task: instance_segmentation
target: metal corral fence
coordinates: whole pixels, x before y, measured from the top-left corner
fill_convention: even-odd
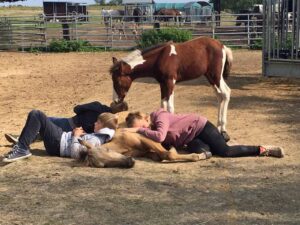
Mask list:
[[[263,55],[263,74],[266,76],[279,76],[300,77],[300,15],[299,17],[300,9],[300,4],[299,0],[293,0],[289,1],[283,0],[264,0],[264,18],[265,16],[264,25],[264,36],[263,40],[264,44]]]
[[[127,49],[135,47],[140,36],[145,30],[172,27],[176,27],[177,29],[188,30],[192,32],[193,37],[208,36],[218,39],[229,46],[249,48],[254,44],[261,41],[263,20],[261,14],[221,14],[223,15],[205,16],[196,16],[198,17],[189,16],[170,18],[163,16],[145,16],[136,18],[123,16],[119,17],[87,16],[78,15],[59,17],[48,17],[44,16],[28,17],[8,17],[0,18],[0,49],[24,49],[30,47],[34,47],[47,46],[53,39],[78,40],[86,40],[94,46],[117,49]],[[220,21],[215,19],[219,17]]]
[[[44,19],[37,17],[0,17],[0,50],[7,50],[23,48],[33,46],[40,46],[45,45],[46,41],[45,34],[45,30],[46,28],[44,24]]]

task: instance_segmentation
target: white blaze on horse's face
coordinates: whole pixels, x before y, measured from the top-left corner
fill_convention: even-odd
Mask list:
[[[170,45],[171,49],[169,55],[170,57],[172,54],[177,55],[176,49],[174,45]]]
[[[112,98],[113,102],[118,102],[119,98],[113,86],[113,100]]]
[[[134,51],[124,58],[122,60],[128,64],[129,66],[130,64],[131,69],[133,69],[138,65],[143,64],[146,60],[145,61],[142,55],[140,50],[136,50]]]

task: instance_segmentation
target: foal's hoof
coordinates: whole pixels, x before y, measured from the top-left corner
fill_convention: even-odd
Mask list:
[[[230,136],[228,135],[226,131],[221,131],[221,135],[222,135],[226,143],[227,142],[230,140]]]

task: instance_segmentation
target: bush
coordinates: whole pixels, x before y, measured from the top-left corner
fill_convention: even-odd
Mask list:
[[[169,28],[165,29],[162,29],[158,30],[154,29],[152,30],[148,30],[142,33],[140,40],[138,42],[138,47],[142,48],[146,48],[157,44],[169,41],[180,42],[184,42],[189,40],[192,39],[192,34],[190,31],[177,29],[178,28]]]
[[[74,41],[58,40],[52,40],[49,45],[47,49],[51,52],[67,52],[78,51],[86,51],[87,49],[92,47],[90,43],[88,41],[78,40]]]
[[[259,40],[254,40],[252,44],[251,42],[250,49],[255,50],[262,50],[263,44],[262,39],[257,39]]]

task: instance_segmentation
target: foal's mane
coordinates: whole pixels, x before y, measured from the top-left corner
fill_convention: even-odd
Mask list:
[[[116,71],[118,71],[120,67],[121,62],[118,62],[116,63],[111,66],[109,71],[111,75]]]
[[[131,58],[134,58],[134,56],[139,55],[144,55],[153,51],[161,48],[173,43],[173,41],[168,41],[170,42],[161,43],[154,46],[149,47],[142,50],[135,50],[132,52],[127,56],[111,66],[110,69],[110,74],[113,74],[113,72],[118,71],[120,67],[121,63]]]

